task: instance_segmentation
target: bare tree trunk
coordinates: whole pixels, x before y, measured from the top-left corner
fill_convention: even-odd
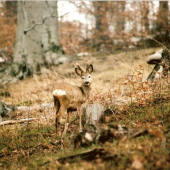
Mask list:
[[[11,76],[19,76],[19,78],[23,78],[33,74],[39,71],[39,66],[42,65],[48,61],[49,64],[52,64],[52,58],[57,58],[59,54],[63,54],[63,51],[61,47],[59,42],[58,27],[58,20],[57,1],[18,1],[18,13],[17,28],[15,48],[14,52],[13,65],[11,71]]]
[[[141,3],[141,10],[142,8],[141,12],[142,22],[141,24],[143,29],[142,30],[143,32],[148,33],[149,33],[149,17],[148,19],[149,11],[149,2],[145,1],[139,3]]]
[[[159,7],[157,15],[156,26],[156,33],[157,33],[159,34],[155,37],[158,41],[166,43],[169,45],[170,41],[169,28],[170,30],[169,19],[169,10],[168,1],[160,1],[159,3]]]
[[[157,30],[160,31],[167,30],[168,22],[168,14],[169,12],[168,1],[160,1],[159,3],[159,7],[157,17]]]
[[[119,2],[121,1],[115,3],[117,3],[117,9],[116,7],[117,11],[115,14],[118,19],[117,18],[116,25],[116,33],[119,33],[124,30],[125,26],[125,17],[123,13],[125,12],[125,6],[126,2],[124,1]]]
[[[108,2],[104,1],[106,2],[100,1],[93,1],[93,6],[95,10],[94,14],[96,23],[95,24],[95,31],[94,33],[95,41],[94,43],[98,51],[99,49],[100,51],[102,44],[105,44],[108,39],[108,23],[107,12],[107,8]]]
[[[17,1],[6,1],[5,4],[5,9],[7,10],[6,15],[7,16],[9,16],[10,18],[12,12],[13,15],[14,14],[18,13],[17,12],[16,8],[17,10]]]

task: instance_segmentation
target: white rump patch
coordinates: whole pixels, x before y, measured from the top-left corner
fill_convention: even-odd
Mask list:
[[[57,89],[53,91],[53,95],[55,96],[56,95],[61,96],[66,95],[66,92],[65,91],[60,89]]]

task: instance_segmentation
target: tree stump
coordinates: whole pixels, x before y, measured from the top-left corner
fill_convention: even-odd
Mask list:
[[[5,104],[0,100],[0,117],[4,117],[5,116],[15,109],[15,107],[13,106],[9,106]]]
[[[99,121],[101,117],[104,113],[104,106],[98,103],[93,103],[95,104],[90,104],[85,107],[87,108],[84,108],[84,112],[86,117],[86,124],[91,124],[96,125]]]

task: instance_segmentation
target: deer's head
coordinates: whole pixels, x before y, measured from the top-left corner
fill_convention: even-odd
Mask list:
[[[89,86],[92,80],[91,73],[92,75],[93,69],[93,65],[91,64],[87,64],[86,67],[86,71],[85,71],[81,68],[79,64],[76,64],[76,66],[75,70],[76,74],[80,76],[82,79],[83,83],[85,86]]]

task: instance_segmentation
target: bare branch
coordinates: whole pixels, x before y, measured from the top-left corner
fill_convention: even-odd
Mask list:
[[[69,1],[70,3],[76,6],[76,8],[82,8],[83,5],[87,11],[87,13],[89,13],[93,14],[94,13],[91,7],[90,9],[84,1],[83,2],[82,0],[80,5],[76,5],[78,4],[74,1]]]

